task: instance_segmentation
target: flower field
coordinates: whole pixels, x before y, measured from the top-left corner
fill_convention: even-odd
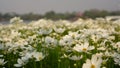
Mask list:
[[[30,21],[32,22],[26,24],[25,22],[18,17],[17,17],[10,19],[10,24],[2,25],[1,23],[0,28],[0,68],[120,68],[120,22],[118,21],[108,21],[105,19],[98,19],[94,20],[90,19],[82,20],[84,19],[77,19],[79,20],[73,22],[65,20],[58,20],[56,21],[41,19],[37,21]]]

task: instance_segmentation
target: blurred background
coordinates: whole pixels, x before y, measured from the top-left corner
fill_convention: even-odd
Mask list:
[[[120,0],[0,0],[0,23],[5,23],[11,19],[12,18],[16,16],[18,16],[22,18],[24,20],[28,21],[41,19],[42,18],[56,20],[63,19],[73,21],[77,20],[78,18],[82,18],[86,19],[87,18],[91,18],[95,19],[97,17],[115,16],[119,16],[120,14]]]

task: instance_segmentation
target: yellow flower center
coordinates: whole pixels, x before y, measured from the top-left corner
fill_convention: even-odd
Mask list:
[[[87,51],[87,49],[85,48],[81,49],[84,51]]]
[[[75,34],[73,34],[72,37],[75,38]]]
[[[39,57],[39,60],[43,59],[41,58],[43,57]]]
[[[90,68],[96,68],[95,65],[92,64]]]

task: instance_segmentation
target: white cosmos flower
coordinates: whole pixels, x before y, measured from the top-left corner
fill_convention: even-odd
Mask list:
[[[41,60],[45,57],[42,52],[33,52],[32,54],[32,58],[33,57],[37,60],[35,61],[40,61]]]
[[[77,40],[80,39],[80,34],[77,33],[79,32],[69,32],[69,34],[72,38]]]
[[[46,28],[42,29],[44,28],[40,29],[38,33],[41,35],[46,35],[51,33],[52,31],[52,29],[44,29]]]
[[[90,47],[88,42],[84,42],[86,43],[79,45],[80,44],[76,44],[73,48],[73,50],[77,51],[78,52],[86,52],[94,49],[96,47],[92,46],[91,45]]]
[[[15,42],[14,41],[14,45],[21,46],[27,45],[28,43],[26,39],[18,38],[20,39]]]
[[[13,30],[11,30],[11,36],[9,37],[13,38],[18,36],[22,34],[17,31]]]
[[[113,53],[112,53],[107,50],[106,50],[104,54],[106,55],[104,56],[113,56]]]
[[[21,59],[18,59],[17,62],[19,64],[14,64],[15,67],[21,67],[25,65],[26,63],[27,62]]]
[[[53,46],[57,45],[57,40],[48,36],[46,37],[45,38],[45,43],[48,45],[55,45]]]
[[[4,59],[0,59],[0,65],[4,65],[4,64],[8,62],[4,61]]]
[[[97,42],[100,38],[100,36],[96,35],[91,35],[91,39],[95,42]]]
[[[14,64],[15,67],[21,67],[27,64],[30,58],[32,58],[32,54],[28,52],[22,57],[20,57],[22,58],[17,60],[17,64]]]
[[[103,53],[96,53],[95,55],[98,57],[102,57],[103,55]]]
[[[85,61],[87,62],[83,64],[82,68],[100,68],[101,67],[102,59],[102,58],[95,55],[92,55],[91,61],[90,59],[88,59]]]
[[[120,54],[116,53],[113,55],[115,64],[118,64],[120,67]]]
[[[74,56],[69,57],[69,59],[76,61],[82,59],[83,56],[82,55],[80,56],[72,55]]]
[[[65,28],[56,28],[55,26],[54,31],[58,33],[63,33],[65,30]]]
[[[72,45],[73,41],[73,38],[71,36],[67,35],[65,35],[59,42],[60,46],[61,46],[70,45],[68,46]]]
[[[41,20],[36,21],[33,23],[31,24],[34,26],[39,26],[44,27],[42,26],[47,25],[47,20],[43,19],[39,19]]]
[[[38,52],[35,51],[31,52],[27,52],[22,58],[23,61],[26,61],[32,58],[33,58],[37,59],[34,61],[39,61],[43,59],[44,59],[45,56],[44,56],[42,52]]]

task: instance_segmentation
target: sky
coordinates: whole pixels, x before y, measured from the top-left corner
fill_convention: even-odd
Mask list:
[[[9,12],[15,12],[20,14],[29,13],[31,12],[36,13],[43,14],[49,11],[54,11],[58,13],[71,12],[75,12],[73,11],[77,12],[81,11],[82,12],[86,10],[93,9],[107,10],[110,11],[120,10],[120,0],[0,0],[0,12],[4,13]]]

